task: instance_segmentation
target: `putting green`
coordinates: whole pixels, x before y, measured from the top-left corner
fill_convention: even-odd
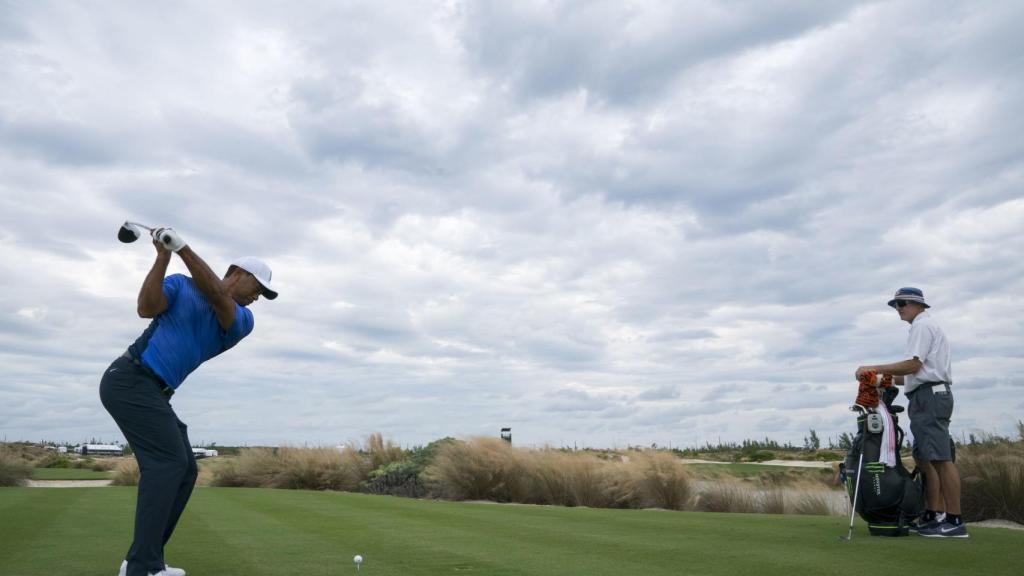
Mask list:
[[[790,576],[797,574],[862,576],[866,573],[915,573],[927,566],[944,575],[1020,575],[1024,531],[972,527],[969,540],[937,540],[921,538],[871,538],[859,519],[852,543],[837,540],[847,532],[847,519],[837,517],[781,516],[568,508],[423,501],[345,493],[219,488],[198,488],[167,550],[167,562],[187,569],[192,576],[237,574],[274,576],[355,574],[353,555],[365,557],[360,576],[470,574],[490,575],[572,574],[723,575],[752,574]],[[7,576],[67,574],[114,574],[129,543],[134,507],[134,488],[0,488],[0,574]]]

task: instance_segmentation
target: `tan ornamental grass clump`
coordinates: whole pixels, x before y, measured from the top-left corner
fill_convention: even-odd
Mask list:
[[[406,458],[405,451],[399,446],[388,440],[384,439],[381,433],[373,433],[366,439],[363,451],[369,458],[373,470],[383,466],[396,462],[400,462]]]
[[[962,487],[962,508],[967,521],[978,521],[990,519],[1008,520],[1019,523],[1024,523],[1024,441],[993,446],[971,446],[959,451],[956,463],[960,472]]]
[[[784,488],[774,487],[762,491],[758,494],[757,503],[757,508],[759,512],[766,514],[786,514],[786,503],[785,492]]]
[[[793,513],[803,515],[809,515],[828,516],[833,514],[831,503],[831,499],[828,493],[818,490],[803,492],[797,499],[792,511]]]
[[[526,468],[532,479],[533,490],[538,503],[564,506],[609,507],[615,505],[615,499],[609,488],[609,474],[610,464],[594,455],[569,453],[562,451],[549,448],[529,453]]]
[[[0,444],[0,486],[22,486],[26,484],[32,473],[32,466],[18,455],[15,451],[9,448],[5,444]]]
[[[111,479],[111,485],[118,486],[137,486],[139,481],[140,473],[136,458],[122,458],[116,465],[112,472]]]
[[[519,459],[510,444],[500,439],[486,438],[474,438],[467,441],[455,441],[442,446],[424,473],[432,492],[442,498],[454,500],[489,500],[501,502],[517,501],[513,497],[523,498],[523,492],[520,487],[524,481]]]
[[[271,487],[284,466],[283,461],[277,456],[275,448],[248,448],[240,451],[238,456],[227,465],[215,470],[212,485],[227,487]]]
[[[696,500],[695,510],[707,512],[755,513],[760,510],[759,500],[755,491],[745,486],[726,481],[714,484],[701,492]]]
[[[357,450],[347,447],[341,451],[331,448],[304,448],[282,447],[278,452],[282,465],[275,477],[266,487],[317,490],[357,491],[361,482],[365,481],[373,468],[369,459],[364,457]]]
[[[306,448],[285,446],[280,448],[251,448],[241,450],[237,457],[213,470],[211,485],[227,487],[247,487],[355,491],[367,478],[372,468],[371,460],[355,449],[347,447],[342,450],[324,447]]]
[[[660,508],[674,510],[683,510],[688,508],[694,495],[693,489],[684,465],[672,454],[653,451],[646,451],[631,456],[626,466],[631,493],[641,508]]]
[[[438,497],[456,500],[479,500],[572,506],[685,509],[692,497],[690,482],[681,462],[669,453],[638,453],[622,460],[605,460],[588,453],[581,454],[548,448],[538,450],[518,449],[499,439],[487,438],[474,438],[469,440],[452,442],[442,447],[425,473],[431,492]]]

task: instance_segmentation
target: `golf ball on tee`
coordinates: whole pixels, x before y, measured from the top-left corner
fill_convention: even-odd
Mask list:
[[[356,555],[353,559],[354,563],[357,564],[357,565],[362,563],[363,559],[364,558],[360,555]]]

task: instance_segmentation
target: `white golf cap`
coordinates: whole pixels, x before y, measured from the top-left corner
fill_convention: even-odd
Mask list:
[[[272,272],[269,266],[264,262],[258,258],[246,256],[236,259],[231,265],[245,270],[253,275],[263,288],[262,294],[265,298],[273,300],[279,295],[273,288],[271,282]]]

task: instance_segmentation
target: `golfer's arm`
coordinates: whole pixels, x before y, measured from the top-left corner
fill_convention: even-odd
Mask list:
[[[177,252],[188,269],[197,287],[210,303],[217,317],[218,322],[223,330],[229,329],[234,322],[235,316],[235,303],[219,278],[209,267],[189,246],[185,246]]]
[[[158,251],[155,262],[146,277],[140,290],[137,303],[137,313],[142,318],[153,318],[163,312],[168,306],[163,290],[163,282],[170,259],[171,253],[166,251]]]

